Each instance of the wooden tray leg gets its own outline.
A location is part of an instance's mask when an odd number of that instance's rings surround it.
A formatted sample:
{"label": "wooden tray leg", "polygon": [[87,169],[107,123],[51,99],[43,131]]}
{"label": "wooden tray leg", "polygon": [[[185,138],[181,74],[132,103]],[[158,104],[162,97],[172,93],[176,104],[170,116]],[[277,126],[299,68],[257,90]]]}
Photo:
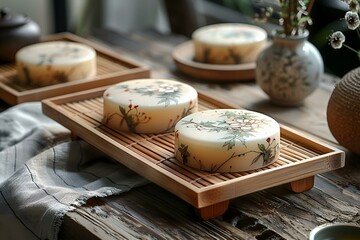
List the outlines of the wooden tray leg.
{"label": "wooden tray leg", "polygon": [[207,220],[218,217],[222,215],[227,211],[229,204],[229,200],[228,200],[208,206],[201,208],[195,208],[196,214],[203,220]]}
{"label": "wooden tray leg", "polygon": [[71,131],[70,136],[72,141],[78,140],[79,138],[76,134],[75,132]]}
{"label": "wooden tray leg", "polygon": [[298,193],[303,192],[309,190],[314,186],[315,176],[311,176],[306,178],[294,181],[289,183],[288,186],[292,191]]}

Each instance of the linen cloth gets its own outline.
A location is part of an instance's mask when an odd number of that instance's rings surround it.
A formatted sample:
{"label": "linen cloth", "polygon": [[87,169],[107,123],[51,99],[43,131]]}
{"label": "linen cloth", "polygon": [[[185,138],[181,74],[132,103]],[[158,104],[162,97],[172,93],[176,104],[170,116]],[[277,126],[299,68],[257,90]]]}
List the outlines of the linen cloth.
{"label": "linen cloth", "polygon": [[139,186],[147,183],[147,181],[121,164],[117,163],[95,148],[81,140],[71,141],[69,131],[58,123],[42,114],[40,102],[31,102],[17,105],[8,109],[0,114],[0,239],[56,239],[65,214],[86,203],[89,198],[96,197],[103,197],[121,193],[129,190],[133,187]]}

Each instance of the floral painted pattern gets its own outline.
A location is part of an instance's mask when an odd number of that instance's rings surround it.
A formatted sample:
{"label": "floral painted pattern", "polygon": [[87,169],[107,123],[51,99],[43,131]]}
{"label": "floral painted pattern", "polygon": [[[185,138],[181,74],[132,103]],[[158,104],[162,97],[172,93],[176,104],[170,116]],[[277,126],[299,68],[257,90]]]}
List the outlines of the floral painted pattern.
{"label": "floral painted pattern", "polygon": [[192,119],[182,121],[182,125],[192,125],[200,131],[221,132],[225,134],[223,147],[225,147],[229,150],[235,146],[236,141],[240,141],[246,147],[246,138],[250,136],[254,136],[259,130],[263,124],[266,124],[266,120],[262,119],[255,118],[251,113],[247,112],[240,114],[231,111],[227,111],[219,117],[226,117],[227,120],[194,122]]}
{"label": "floral painted pattern", "polygon": [[39,53],[37,57],[38,61],[37,65],[44,65],[53,64],[57,61],[55,60],[59,58],[67,57],[71,59],[77,59],[83,56],[82,55],[81,53],[82,49],[75,45],[70,44],[66,42],[59,42],[61,43],[57,44],[53,51],[49,53]]}
{"label": "floral painted pattern", "polygon": [[[116,116],[120,117],[119,128],[121,128],[125,125],[128,131],[133,132],[138,132],[138,127],[143,124],[147,124],[154,119],[142,100],[136,98],[135,96],[144,96],[151,97],[151,99],[157,99],[155,104],[166,109],[178,105],[179,102],[184,93],[182,88],[183,84],[177,83],[172,83],[160,81],[156,81],[145,85],[138,86],[131,84],[120,84],[112,86],[114,91],[107,92],[104,97],[110,97],[114,94],[121,94],[121,92],[135,94],[133,99],[129,99],[129,105],[126,107],[119,105],[119,112],[112,113],[104,116],[104,121],[106,125]],[[167,124],[164,128],[163,133],[172,130],[177,122],[182,118],[193,112],[197,106],[197,101],[189,100],[186,104],[182,103],[183,107],[181,110],[178,110],[178,114],[174,116],[164,115],[169,118]]]}
{"label": "floral painted pattern", "polygon": [[256,74],[256,80],[259,85],[270,98],[285,105],[295,105],[301,102],[316,89],[318,85],[323,72],[323,64],[321,56],[316,48],[304,38],[298,39],[288,39],[274,38],[273,44],[271,45],[261,53],[257,61]]}
{"label": "floral painted pattern", "polygon": [[[216,172],[228,162],[233,159],[239,157],[243,157],[251,153],[256,153],[257,155],[252,159],[251,164],[252,165],[256,163],[260,160],[262,160],[262,166],[265,166],[269,164],[273,161],[279,150],[279,145],[274,138],[272,139],[268,138],[267,137],[266,142],[260,143],[258,143],[258,150],[256,151],[247,151],[239,153],[233,152],[231,156],[218,165],[213,165],[211,169],[210,168],[210,172]],[[177,150],[181,155],[182,162],[186,164],[188,163],[188,159],[191,155],[191,154],[188,150],[189,146],[188,145],[180,144],[180,146]],[[201,160],[197,160],[199,161],[200,170],[201,168]]]}
{"label": "floral painted pattern", "polygon": [[[267,118],[263,119],[253,116],[251,112],[244,112],[242,113],[230,111],[226,111],[220,116],[218,121],[194,121],[191,117],[189,120],[183,119],[180,123],[191,128],[196,128],[199,133],[205,131],[219,133],[220,140],[223,142],[222,146],[228,153],[226,159],[220,160],[219,159],[218,164],[212,165],[209,171],[211,172],[224,171],[223,166],[229,163],[233,160],[240,158],[251,156],[251,165],[258,163],[258,161],[262,161],[262,166],[265,166],[273,162],[279,151],[279,142],[274,137],[259,138],[259,142],[256,145],[258,149],[248,149],[247,143],[247,139],[256,136],[263,127],[263,126],[268,124]],[[181,133],[176,129],[175,136],[177,143],[178,141],[177,149],[175,149],[175,154],[186,166],[191,159],[198,163],[198,169],[204,169],[202,164],[203,160],[198,158],[189,145],[181,142]],[[237,143],[243,144],[244,148],[236,148]],[[228,170],[231,171],[231,163]]]}
{"label": "floral painted pattern", "polygon": [[129,92],[141,94],[139,95],[143,96],[153,96],[159,99],[160,100],[156,103],[159,105],[163,105],[166,107],[170,105],[172,103],[177,104],[178,100],[181,96],[181,84],[173,84],[165,83],[161,81],[156,82],[143,87],[138,87],[132,88],[131,85],[123,84],[118,85],[113,89],[121,89],[125,92]]}
{"label": "floral painted pattern", "polygon": [[18,52],[17,66],[19,82],[26,83],[24,85],[38,87],[62,83],[74,80],[85,79],[96,75],[96,52],[91,48],[82,44],[65,41],[52,41],[35,44],[25,47]]}
{"label": "floral painted pattern", "polygon": [[[253,32],[249,31],[243,31],[245,30],[237,31],[235,27],[232,31],[222,32],[224,31],[215,31],[211,33],[210,31],[209,36],[209,38],[216,37],[216,36],[221,34],[221,37],[225,42],[230,41],[233,39],[236,41],[239,41],[239,39],[243,39],[244,42],[250,42],[257,38],[256,37]],[[242,63],[242,59],[241,54],[237,49],[236,45],[229,45],[228,47],[224,47],[225,51],[223,56],[221,56],[225,61],[234,64],[238,64]],[[202,54],[203,58],[201,61],[205,63],[213,63],[213,59],[210,59],[211,53],[211,47],[205,47],[205,45],[202,49]],[[248,52],[252,52],[252,49],[249,49]],[[251,48],[250,45],[249,48]]]}

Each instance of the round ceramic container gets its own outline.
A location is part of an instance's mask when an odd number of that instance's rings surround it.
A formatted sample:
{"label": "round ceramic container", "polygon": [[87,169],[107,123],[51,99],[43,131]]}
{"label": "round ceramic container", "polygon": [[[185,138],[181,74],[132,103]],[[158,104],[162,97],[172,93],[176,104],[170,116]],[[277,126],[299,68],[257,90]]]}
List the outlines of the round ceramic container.
{"label": "round ceramic container", "polygon": [[194,60],[199,62],[213,64],[239,64],[253,62],[256,60],[257,56],[267,44],[267,32],[262,28],[252,25],[237,23],[224,23],[220,24],[209,25],[195,30],[192,36],[192,40],[194,44]]}
{"label": "round ceramic container", "polygon": [[183,117],[189,114],[197,111],[198,99],[197,91],[190,85],[173,80],[163,79],[137,79],[123,82],[113,85],[106,90],[103,95],[104,119],[104,123],[111,128],[115,130],[139,133],[161,133],[171,131],[179,120]]}
{"label": "round ceramic container", "polygon": [[45,42],[29,45],[19,50],[16,54],[16,63],[18,74],[18,79],[28,85],[44,86],[76,80],[84,79],[88,79],[96,75],[96,53],[94,49],[86,45],[78,43],[65,41],[52,41],[50,42]]}
{"label": "round ceramic container", "polygon": [[347,223],[330,223],[328,224],[324,224],[317,227],[313,229],[310,233],[309,240],[356,240],[360,239],[360,225],[353,224]]}
{"label": "round ceramic container", "polygon": [[213,109],[194,113],[185,117],[178,122],[175,127],[175,155],[176,159],[188,166],[202,170],[213,172],[236,172],[252,170],[266,166],[277,160],[279,155],[280,135],[280,126],[275,120],[261,113],[246,110],[234,109]]}

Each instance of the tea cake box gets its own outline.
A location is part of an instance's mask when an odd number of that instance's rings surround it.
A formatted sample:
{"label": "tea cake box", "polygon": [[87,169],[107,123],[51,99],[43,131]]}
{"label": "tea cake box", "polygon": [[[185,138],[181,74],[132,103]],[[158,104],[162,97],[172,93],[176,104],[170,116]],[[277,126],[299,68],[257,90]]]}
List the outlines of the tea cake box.
{"label": "tea cake box", "polygon": [[276,161],[279,157],[280,145],[280,126],[275,120],[264,114],[252,111],[236,109],[215,109],[211,110],[200,111],[189,115],[180,120],[175,127],[175,158],[184,164],[197,169],[212,172],[238,172],[252,170],[264,167]]}
{"label": "tea cake box", "polygon": [[175,124],[182,118],[189,114],[196,112],[198,107],[198,95],[196,90],[190,85],[175,80],[165,79],[135,79],[122,82],[109,87],[103,94],[103,123],[114,130],[137,133],[161,133],[173,131]]}
{"label": "tea cake box", "polygon": [[97,71],[96,66],[96,53],[94,49],[84,44],[67,41],[51,41],[49,42],[43,42],[27,46],[19,50],[16,54],[16,63],[18,80],[22,83],[32,86],[43,86],[83,79],[89,79],[95,76]]}
{"label": "tea cake box", "polygon": [[263,29],[254,25],[238,23],[222,23],[218,24],[209,25],[199,28],[192,33],[192,41],[194,45],[194,60],[198,62],[213,64],[241,64],[254,62],[259,54],[267,44],[267,32]]}

